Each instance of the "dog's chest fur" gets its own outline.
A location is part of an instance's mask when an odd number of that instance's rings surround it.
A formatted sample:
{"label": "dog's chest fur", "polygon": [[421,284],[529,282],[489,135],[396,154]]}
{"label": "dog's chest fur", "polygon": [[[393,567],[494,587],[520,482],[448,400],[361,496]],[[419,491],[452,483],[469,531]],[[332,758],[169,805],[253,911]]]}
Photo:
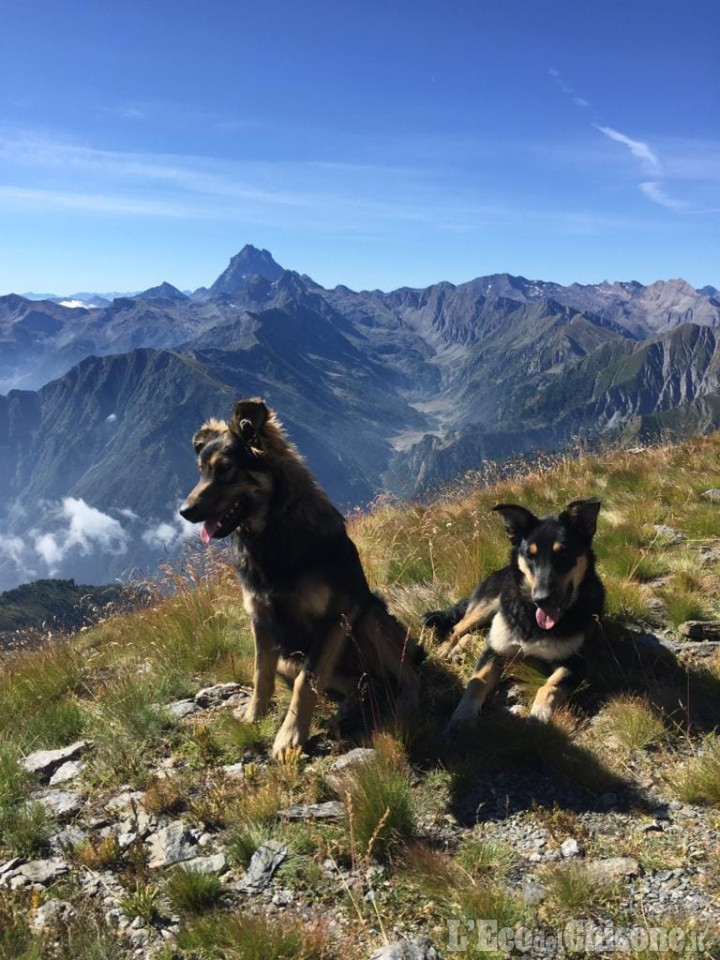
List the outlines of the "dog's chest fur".
{"label": "dog's chest fur", "polygon": [[580,650],[586,637],[584,631],[566,636],[547,636],[533,637],[523,636],[522,632],[512,625],[501,610],[494,616],[490,629],[487,642],[492,649],[501,656],[509,658],[517,656],[532,657],[551,662],[564,660]]}

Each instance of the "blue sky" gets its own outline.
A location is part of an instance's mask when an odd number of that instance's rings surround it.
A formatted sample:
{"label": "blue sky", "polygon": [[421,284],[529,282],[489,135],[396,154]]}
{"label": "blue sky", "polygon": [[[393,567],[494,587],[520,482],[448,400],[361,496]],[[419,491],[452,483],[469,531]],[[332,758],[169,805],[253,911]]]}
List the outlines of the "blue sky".
{"label": "blue sky", "polygon": [[278,261],[329,285],[390,288],[505,271],[560,282],[684,277],[692,283],[720,285],[720,6],[713,0],[602,0],[512,0],[485,2],[266,0],[261,4],[154,0],[104,4],[62,0],[30,0],[5,6],[0,41],[0,292],[141,289],[166,279],[184,289],[210,283],[245,242],[269,248]]}

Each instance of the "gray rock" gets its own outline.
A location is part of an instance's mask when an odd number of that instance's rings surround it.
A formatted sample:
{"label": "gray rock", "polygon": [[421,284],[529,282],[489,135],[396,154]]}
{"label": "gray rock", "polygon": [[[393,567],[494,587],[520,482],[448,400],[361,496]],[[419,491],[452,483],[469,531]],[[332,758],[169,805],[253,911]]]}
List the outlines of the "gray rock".
{"label": "gray rock", "polygon": [[231,779],[239,779],[244,777],[244,772],[245,764],[241,762],[226,765],[221,768],[221,771],[223,775]]}
{"label": "gray rock", "polygon": [[279,842],[270,840],[255,851],[252,857],[248,868],[243,878],[237,886],[237,890],[250,894],[259,893],[268,886],[275,872],[288,856],[287,848]]}
{"label": "gray rock", "polygon": [[184,862],[183,867],[198,873],[207,874],[218,874],[223,872],[226,867],[226,856],[222,853],[217,854],[204,857],[196,857]]}
{"label": "gray rock", "polygon": [[87,841],[88,835],[86,831],[74,825],[69,825],[50,838],[50,845],[54,852],[59,853],[63,852],[67,848],[77,846]]}
{"label": "gray rock", "polygon": [[66,819],[80,812],[84,805],[84,794],[79,791],[70,791],[52,790],[35,796],[32,802],[36,802],[43,806],[50,814],[61,820]]}
{"label": "gray rock", "polygon": [[560,850],[563,857],[566,858],[576,857],[580,855],[580,848],[578,842],[573,838],[567,838],[561,845]]}
{"label": "gray rock", "polygon": [[92,742],[87,740],[80,740],[66,747],[54,750],[41,750],[33,752],[20,761],[21,766],[27,771],[38,775],[46,781],[65,762],[75,759],[92,747]]}
{"label": "gray rock", "polygon": [[336,790],[342,789],[347,779],[359,766],[372,760],[376,754],[374,749],[366,748],[356,748],[337,758],[331,766],[326,776],[327,782]]}
{"label": "gray rock", "polygon": [[441,960],[440,955],[427,938],[412,940],[404,940],[379,949],[372,953],[370,960]]}
{"label": "gray rock", "polygon": [[36,883],[44,885],[51,883],[60,876],[68,872],[70,868],[68,864],[61,858],[50,858],[48,859],[38,860],[29,862],[19,867],[17,873],[24,877],[29,883]]}
{"label": "gray rock", "polygon": [[533,881],[528,881],[523,888],[523,893],[524,903],[529,906],[537,905],[547,898],[547,891],[545,887],[538,883]]}
{"label": "gray rock", "polygon": [[218,705],[233,695],[240,693],[242,689],[239,683],[230,682],[228,683],[221,683],[202,689],[196,693],[194,700],[197,705],[202,708],[206,708]]}
{"label": "gray rock", "polygon": [[23,862],[23,858],[19,857],[15,857],[0,865],[0,876],[11,873]]}
{"label": "gray rock", "polygon": [[654,531],[660,536],[675,542],[681,541],[687,539],[687,535],[681,531],[679,531],[667,525],[661,524],[654,524]]}
{"label": "gray rock", "polygon": [[144,794],[139,791],[124,790],[109,800],[105,805],[105,810],[111,813],[119,813],[125,810],[131,810],[135,807],[141,806],[144,799]]}
{"label": "gray rock", "polygon": [[167,704],[162,708],[176,718],[181,719],[196,712],[199,708],[195,701],[191,699],[183,699]]}
{"label": "gray rock", "polygon": [[678,628],[678,631],[681,635],[697,641],[705,640],[716,641],[720,640],[720,621],[704,621],[692,620],[681,623]]}
{"label": "gray rock", "polygon": [[309,805],[298,805],[278,811],[276,815],[278,819],[285,820],[317,820],[338,819],[346,816],[346,808],[344,804],[338,801],[329,801],[321,803]]}
{"label": "gray rock", "polygon": [[49,900],[38,908],[31,923],[31,928],[34,933],[39,934],[48,929],[53,933],[57,932],[58,925],[66,922],[74,916],[76,911],[73,906],[69,902],[61,900]]}
{"label": "gray rock", "polygon": [[701,494],[702,497],[712,502],[720,503],[720,489],[716,488],[710,488]]}
{"label": "gray rock", "polygon": [[186,824],[181,821],[174,822],[150,835],[146,841],[150,853],[148,866],[153,869],[167,866],[192,859],[197,855],[197,846],[189,837]]}
{"label": "gray rock", "polygon": [[67,761],[60,766],[51,777],[49,782],[50,786],[53,786],[73,780],[81,774],[87,766],[85,762],[81,761]]}
{"label": "gray rock", "polygon": [[586,861],[586,867],[595,879],[604,882],[613,882],[638,876],[640,872],[640,864],[634,857],[616,857]]}

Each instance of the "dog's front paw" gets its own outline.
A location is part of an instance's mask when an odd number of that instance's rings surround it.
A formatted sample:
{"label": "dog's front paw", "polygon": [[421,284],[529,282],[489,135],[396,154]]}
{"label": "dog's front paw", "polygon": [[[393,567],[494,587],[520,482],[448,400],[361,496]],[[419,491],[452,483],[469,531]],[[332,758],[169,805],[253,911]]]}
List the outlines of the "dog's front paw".
{"label": "dog's front paw", "polygon": [[282,760],[292,753],[300,750],[305,744],[307,738],[295,723],[284,723],[278,732],[275,739],[272,750],[273,759]]}
{"label": "dog's front paw", "polygon": [[551,702],[547,701],[546,702],[536,703],[533,706],[530,712],[529,716],[534,719],[543,722],[548,722],[552,719],[553,713],[553,707]]}

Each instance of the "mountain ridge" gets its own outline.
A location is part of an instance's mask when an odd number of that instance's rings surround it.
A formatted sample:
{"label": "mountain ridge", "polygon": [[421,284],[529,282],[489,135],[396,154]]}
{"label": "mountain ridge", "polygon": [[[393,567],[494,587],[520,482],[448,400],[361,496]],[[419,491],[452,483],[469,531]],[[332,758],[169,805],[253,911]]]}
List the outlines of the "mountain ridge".
{"label": "mountain ridge", "polygon": [[[718,390],[720,303],[711,292],[702,295],[683,280],[564,286],[505,274],[390,291],[354,291],[340,284],[331,290],[277,263],[269,252],[246,244],[212,285],[188,296],[166,282],[100,308],[70,307],[11,296],[0,298],[0,450],[0,524],[15,549],[0,564],[0,586],[13,585],[26,567],[37,573],[109,580],[131,566],[150,566],[185,535],[174,510],[192,482],[195,468],[188,438],[209,415],[225,415],[236,396],[262,394],[278,412],[330,495],[343,507],[361,506],[382,492],[412,498],[426,493],[489,460],[540,449],[559,449],[579,437],[637,437],[675,428],[708,430],[720,425]],[[81,521],[91,525],[91,534],[69,534]]]}

